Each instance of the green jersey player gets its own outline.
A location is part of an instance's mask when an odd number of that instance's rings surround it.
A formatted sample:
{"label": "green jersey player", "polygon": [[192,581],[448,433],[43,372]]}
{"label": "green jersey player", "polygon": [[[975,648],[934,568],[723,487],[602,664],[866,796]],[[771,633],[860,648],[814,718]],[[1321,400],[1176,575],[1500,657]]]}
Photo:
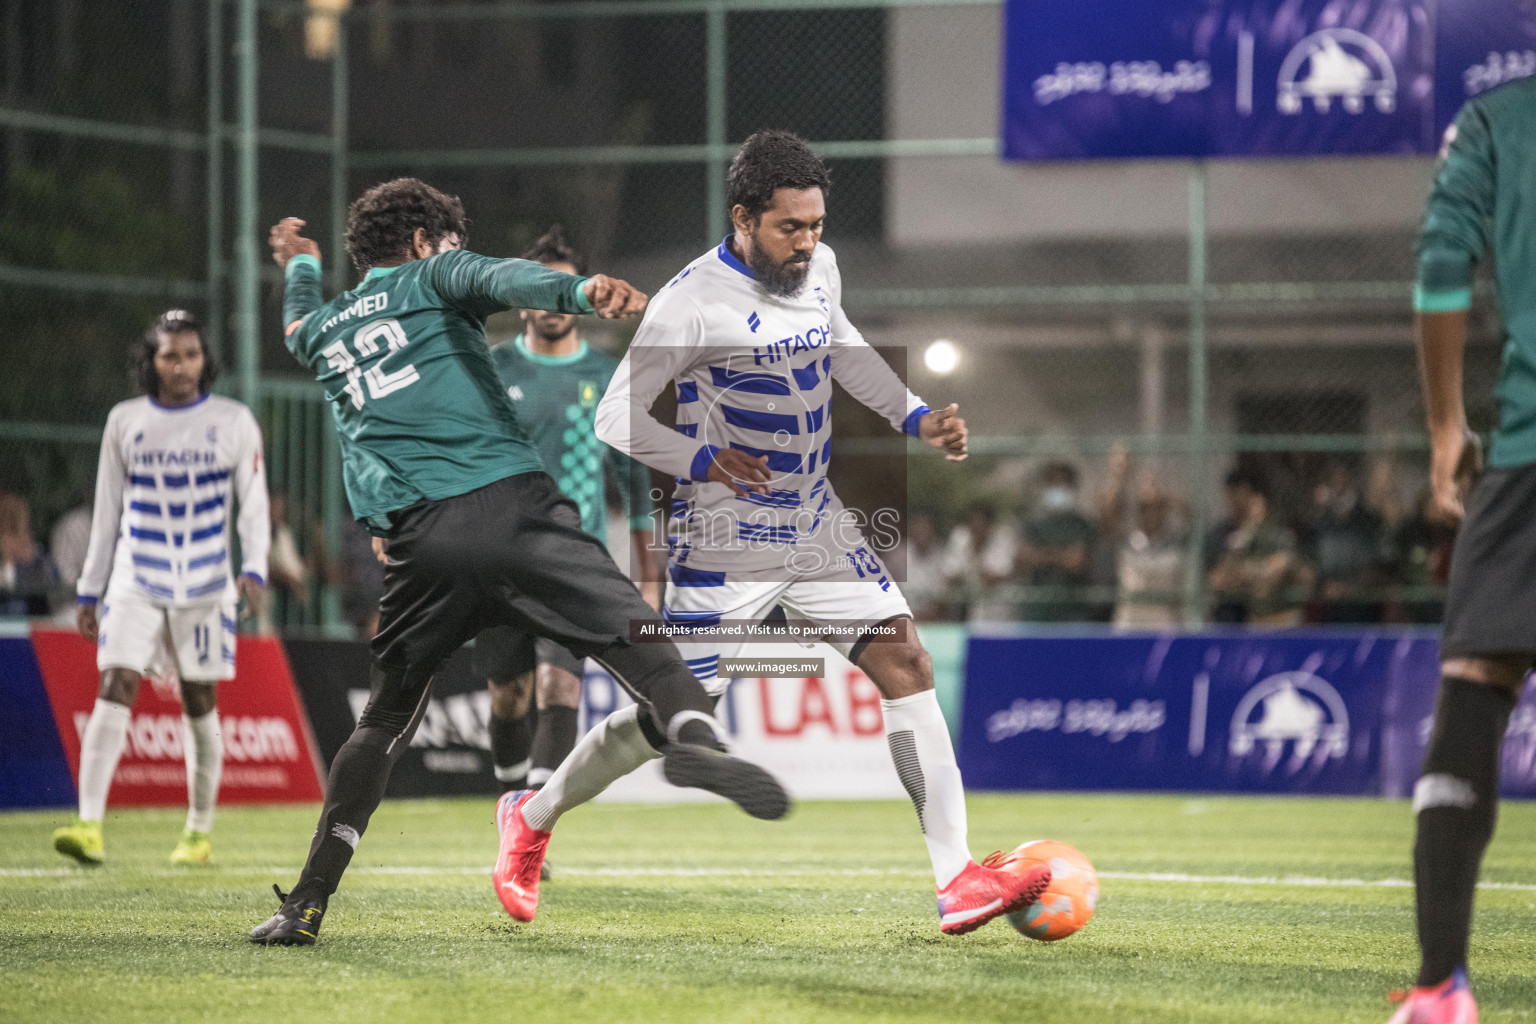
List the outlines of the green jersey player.
{"label": "green jersey player", "polygon": [[[304,221],[289,217],[271,230],[272,253],[286,276],[284,315],[287,347],[326,390],[342,447],[345,486],[353,512],[389,545],[379,630],[372,643],[371,695],[353,733],[332,761],[321,815],[301,877],[276,914],[250,933],[255,944],[313,945],[326,907],[385,788],[391,765],[408,744],[427,706],[432,677],[443,659],[487,626],[510,625],[557,640],[578,655],[595,657],[644,704],[649,741],[662,751],[669,780],[724,794],[758,817],[779,818],[788,808],[783,788],[764,770],[722,752],[710,700],[671,644],[631,645],[631,621],[659,622],[601,544],[580,528],[579,512],[546,473],[496,375],[484,337],[485,319],[494,312],[523,306],[622,318],[644,310],[645,296],[620,280],[571,276],[528,261],[494,259],[462,250],[466,223],[460,202],[415,179],[402,178],[373,187],[352,204],[347,218],[346,249],[364,278],[353,290],[323,301],[318,246],[298,233]],[[538,867],[503,854],[492,871],[503,904],[538,888]]]}
{"label": "green jersey player", "polygon": [[[634,559],[648,603],[659,608],[660,584],[648,546],[651,502],[649,470],[596,439],[595,413],[619,360],[589,345],[578,333],[578,317],[556,310],[522,310],[523,334],[491,349],[492,361],[524,428],[560,490],[578,506],[583,530],[602,540],[607,535],[607,468],[617,483],[617,495],[629,521]],[[492,693],[490,733],[495,775],[506,789],[539,789],[576,744],[583,661],[555,642],[504,625],[486,631],[476,638],[473,661]],[[523,254],[523,258],[569,274],[585,273],[585,260],[556,225]]]}
{"label": "green jersey player", "polygon": [[[1536,522],[1530,514],[1536,499],[1536,245],[1536,78],[1526,78],[1491,91],[1466,103],[1450,128],[1421,229],[1415,312],[1431,457],[1431,498],[1439,519],[1463,523],[1453,550],[1440,652],[1442,673],[1432,733],[1413,801],[1417,830],[1414,852],[1418,932],[1422,955],[1418,979],[1392,1024],[1456,1024],[1477,1019],[1466,971],[1473,903],[1480,862],[1495,829],[1500,755],[1506,729],[1536,654]],[[1507,335],[1497,392],[1499,414],[1487,469],[1465,495],[1466,478],[1477,468],[1477,444],[1469,438],[1462,391],[1462,371],[1474,264],[1490,254],[1496,268],[1500,310]]]}

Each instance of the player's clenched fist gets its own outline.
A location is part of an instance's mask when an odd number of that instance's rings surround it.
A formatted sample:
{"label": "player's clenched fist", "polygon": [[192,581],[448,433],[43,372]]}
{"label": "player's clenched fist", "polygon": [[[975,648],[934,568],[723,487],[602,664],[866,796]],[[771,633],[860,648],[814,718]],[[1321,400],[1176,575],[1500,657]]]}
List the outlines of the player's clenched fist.
{"label": "player's clenched fist", "polygon": [[926,413],[919,421],[920,436],[923,441],[945,453],[946,460],[962,462],[968,455],[967,445],[968,433],[965,421],[958,416],[958,405],[953,403],[946,407]]}
{"label": "player's clenched fist", "polygon": [[302,254],[320,258],[320,249],[314,240],[304,237],[298,232],[307,224],[303,219],[292,217],[283,219],[271,228],[269,234],[269,243],[273,251],[273,258],[280,268],[284,268],[292,257]]}
{"label": "player's clenched fist", "polygon": [[610,319],[637,317],[644,312],[648,299],[646,295],[625,281],[604,275],[596,275],[588,280],[584,286],[585,295],[599,317]]}

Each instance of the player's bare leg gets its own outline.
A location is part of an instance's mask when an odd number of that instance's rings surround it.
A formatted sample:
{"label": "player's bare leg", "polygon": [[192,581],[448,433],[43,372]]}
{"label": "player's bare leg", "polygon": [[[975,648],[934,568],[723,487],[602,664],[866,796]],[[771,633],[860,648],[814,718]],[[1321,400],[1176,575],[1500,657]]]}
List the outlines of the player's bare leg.
{"label": "player's bare leg", "polygon": [[504,680],[488,678],[487,685],[491,700],[490,738],[494,773],[505,791],[523,789],[527,786],[533,740],[533,729],[529,716],[533,703],[535,688],[535,673],[525,672]]}
{"label": "player's bare leg", "polygon": [[538,717],[533,736],[530,769],[528,778],[529,788],[540,789],[573,749],[577,739],[578,713],[582,692],[582,679],[564,667],[549,663],[540,663],[536,670],[536,697]]}
{"label": "player's bare leg", "polygon": [[132,706],[136,700],[142,676],[138,673],[124,668],[110,668],[101,673],[98,697],[82,736],[79,782],[79,817],[74,824],[55,830],[52,843],[58,852],[85,864],[100,864],[103,858],[102,821],[112,779],[126,744]]}
{"label": "player's bare leg", "polygon": [[1017,876],[975,864],[967,846],[967,822],[964,791],[948,729],[934,691],[931,656],[924,649],[910,618],[892,620],[899,628],[896,640],[862,643],[851,652],[856,665],[869,676],[879,691],[888,742],[897,773],[913,802],[932,863],[938,893],[941,930],[952,935],[971,931],[996,917],[1032,904],[1050,883],[1049,869],[1043,866],[1027,876]]}

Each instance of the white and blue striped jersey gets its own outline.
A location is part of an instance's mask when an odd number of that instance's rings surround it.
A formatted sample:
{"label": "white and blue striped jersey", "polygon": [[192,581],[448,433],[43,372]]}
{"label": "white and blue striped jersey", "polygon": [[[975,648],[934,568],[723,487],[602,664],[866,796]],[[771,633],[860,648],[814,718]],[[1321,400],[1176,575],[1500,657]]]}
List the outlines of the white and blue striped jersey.
{"label": "white and blue striped jersey", "polygon": [[237,505],[243,574],[266,580],[270,525],[260,430],[250,409],[235,400],[209,394],[190,406],[169,408],[142,397],[117,404],[108,417],[101,447],[90,543],[77,589],[80,603],[129,598],[162,606],[231,603],[237,598],[231,568],[229,520]]}
{"label": "white and blue striped jersey", "polygon": [[[832,450],[830,413],[833,381],[899,429],[914,433],[925,406],[851,324],[841,308],[841,281],[834,253],[824,243],[815,250],[802,290],[790,297],[771,296],[724,243],[695,260],[656,294],[597,411],[597,435],[608,445],[679,480],[673,507],[672,562],[704,570],[746,572],[787,570],[794,576],[817,566],[817,555],[843,558],[863,544],[826,477]],[[768,458],[771,493],[743,495],[704,478],[716,452],[727,447]],[[668,385],[677,388],[678,412],[675,428],[660,424],[648,410]]]}

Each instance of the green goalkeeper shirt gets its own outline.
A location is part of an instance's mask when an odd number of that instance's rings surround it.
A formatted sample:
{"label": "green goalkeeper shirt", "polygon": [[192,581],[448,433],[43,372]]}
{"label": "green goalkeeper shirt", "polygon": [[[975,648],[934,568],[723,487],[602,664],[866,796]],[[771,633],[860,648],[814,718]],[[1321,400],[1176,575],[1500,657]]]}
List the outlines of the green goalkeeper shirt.
{"label": "green goalkeeper shirt", "polygon": [[583,529],[602,540],[606,537],[605,464],[612,469],[631,529],[644,530],[653,525],[645,514],[651,509],[649,471],[642,465],[598,440],[595,431],[596,408],[618,366],[618,360],[581,342],[577,351],[563,355],[547,355],[530,351],[522,334],[513,340],[492,348],[491,354],[496,370],[548,473],[580,509]]}
{"label": "green goalkeeper shirt", "polygon": [[1470,307],[1474,263],[1490,251],[1494,258],[1501,316],[1507,336],[1497,388],[1499,415],[1489,454],[1489,465],[1505,467],[1536,463],[1536,219],[1536,77],[1505,85],[1467,102],[1447,133],[1447,143],[1426,209],[1420,236],[1415,309],[1425,313],[1459,311]]}
{"label": "green goalkeeper shirt", "polygon": [[544,468],[498,378],[484,336],[485,319],[494,312],[521,307],[580,313],[592,311],[581,289],[585,280],[525,260],[498,260],[464,251],[452,251],[390,268],[374,267],[357,287],[324,303],[318,259],[297,255],[287,263],[284,314],[287,348],[317,377],[330,401],[342,449],[345,487],[354,515],[379,534],[390,529],[387,514],[424,499],[435,500],[463,494],[503,478]]}

